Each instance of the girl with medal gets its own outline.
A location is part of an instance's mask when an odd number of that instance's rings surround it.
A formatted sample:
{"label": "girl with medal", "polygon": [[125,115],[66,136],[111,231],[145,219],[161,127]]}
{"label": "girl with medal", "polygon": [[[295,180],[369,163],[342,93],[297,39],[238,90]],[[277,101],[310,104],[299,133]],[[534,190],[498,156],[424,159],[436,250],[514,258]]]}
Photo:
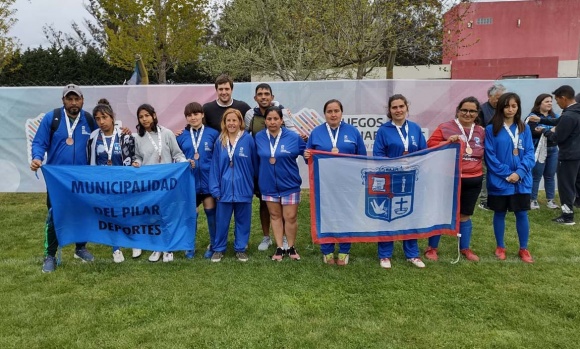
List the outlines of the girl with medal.
{"label": "girl with medal", "polygon": [[[133,136],[126,134],[122,134],[121,130],[115,126],[115,118],[114,113],[109,103],[106,99],[101,99],[93,110],[93,116],[99,128],[91,133],[87,146],[87,157],[90,165],[105,166],[130,166],[134,159],[135,153],[135,142]],[[118,246],[113,246],[113,262],[120,263],[124,261],[124,257],[122,252]]]}
{"label": "girl with medal", "polygon": [[[472,229],[471,215],[473,215],[475,206],[482,187],[485,130],[475,122],[480,109],[479,101],[474,97],[466,97],[457,106],[455,119],[439,125],[427,142],[428,147],[434,147],[442,143],[463,141],[465,145],[462,161],[460,203],[460,227],[459,232],[461,236],[459,240],[460,252],[467,260],[478,261],[479,257],[471,251],[470,244]],[[425,257],[431,260],[438,261],[437,249],[441,235],[428,238],[428,247],[425,252]]]}
{"label": "girl with medal", "polygon": [[485,158],[487,171],[488,207],[494,211],[493,224],[497,246],[495,254],[498,259],[505,260],[506,256],[504,238],[506,212],[510,211],[514,212],[516,220],[516,228],[520,244],[519,256],[523,262],[533,263],[533,260],[527,248],[529,235],[529,224],[527,211],[530,210],[530,204],[532,185],[532,170],[535,164],[535,158],[532,137],[529,126],[524,124],[521,119],[521,106],[520,97],[514,93],[505,93],[499,98],[495,114],[490,124],[486,127],[485,150]]}
{"label": "girl with medal", "polygon": [[234,216],[235,223],[234,236],[234,249],[238,260],[245,263],[248,259],[246,252],[250,234],[252,207],[252,201],[254,193],[254,179],[256,175],[257,161],[255,144],[251,134],[245,132],[244,118],[238,109],[229,108],[224,112],[221,124],[221,132],[214,146],[209,178],[209,189],[211,194],[217,201],[216,222],[216,233],[212,248],[213,248],[212,262],[220,262],[226,250],[228,235],[232,213]]}
{"label": "girl with medal", "polygon": [[[411,121],[407,120],[408,112],[408,103],[406,98],[400,94],[395,94],[389,98],[387,108],[388,108],[387,117],[391,120],[379,127],[373,148],[373,156],[392,157],[398,157],[427,148],[426,142],[419,125]],[[424,269],[425,265],[419,257],[420,252],[416,238],[412,240],[403,240],[403,249],[407,260],[417,267]],[[391,259],[395,242],[378,242],[378,253],[381,268],[391,269]]]}
{"label": "girl with medal", "polygon": [[[138,123],[137,128],[138,134],[135,138],[135,159],[132,165],[137,168],[143,165],[163,164],[177,162],[188,162],[176,141],[175,134],[166,128],[159,125],[156,113],[153,107],[148,104],[142,104],[137,110]],[[161,257],[162,253],[158,251],[153,251],[148,260],[156,263]],[[163,252],[163,262],[173,262],[173,256],[172,252]],[[133,253],[140,252],[139,249]]]}
{"label": "girl with medal", "polygon": [[[208,183],[212,157],[215,142],[219,135],[217,131],[204,125],[204,115],[202,105],[196,102],[192,102],[185,106],[184,114],[188,125],[185,128],[177,138],[179,146],[187,158],[193,162],[196,188],[196,209],[202,203],[207,220],[210,243],[204,255],[204,258],[211,258],[213,252],[212,248],[215,237],[216,211],[215,204],[215,199],[211,196]],[[185,252],[185,257],[189,259],[194,257],[194,251],[190,250]]]}
{"label": "girl with medal", "polygon": [[[295,244],[297,229],[297,212],[300,199],[300,187],[302,183],[297,162],[298,156],[304,154],[306,144],[299,134],[282,127],[283,121],[282,111],[279,107],[271,106],[265,110],[265,129],[257,133],[255,139],[259,163],[258,172],[258,182],[263,201],[266,202],[270,216],[271,225],[277,246],[276,252],[271,258],[276,261],[281,261],[286,254],[293,260],[301,260],[296,250]],[[288,250],[283,249],[283,236],[287,236]]]}
{"label": "girl with medal", "polygon": [[[306,160],[310,158],[310,149],[336,153],[350,154],[367,155],[365,144],[360,133],[357,128],[342,121],[343,106],[339,100],[331,99],[325,103],[323,110],[325,116],[326,122],[314,128],[309,136],[304,157]],[[348,265],[351,243],[340,243],[339,247],[338,260],[334,259],[335,244],[332,243],[328,244],[321,244],[320,248],[323,255],[323,262],[327,264]]]}

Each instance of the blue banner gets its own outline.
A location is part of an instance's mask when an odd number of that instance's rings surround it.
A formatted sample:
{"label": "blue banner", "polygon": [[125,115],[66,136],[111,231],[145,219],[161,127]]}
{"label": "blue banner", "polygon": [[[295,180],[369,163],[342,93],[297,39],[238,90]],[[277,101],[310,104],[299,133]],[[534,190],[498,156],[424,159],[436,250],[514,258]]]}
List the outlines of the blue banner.
{"label": "blue banner", "polygon": [[52,206],[55,227],[60,246],[78,242],[91,242],[113,246],[130,247],[159,251],[194,250],[196,230],[195,189],[194,177],[188,163],[168,164],[144,166],[138,168],[119,166],[62,166],[44,165],[42,169]]}

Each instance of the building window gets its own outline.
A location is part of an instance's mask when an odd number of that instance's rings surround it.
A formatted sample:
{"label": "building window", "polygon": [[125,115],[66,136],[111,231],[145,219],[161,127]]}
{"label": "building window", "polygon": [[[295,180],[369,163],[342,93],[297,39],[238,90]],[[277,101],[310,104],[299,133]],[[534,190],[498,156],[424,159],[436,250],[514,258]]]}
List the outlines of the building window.
{"label": "building window", "polygon": [[477,24],[480,25],[491,25],[493,23],[493,19],[492,17],[488,17],[486,18],[478,18],[477,20]]}

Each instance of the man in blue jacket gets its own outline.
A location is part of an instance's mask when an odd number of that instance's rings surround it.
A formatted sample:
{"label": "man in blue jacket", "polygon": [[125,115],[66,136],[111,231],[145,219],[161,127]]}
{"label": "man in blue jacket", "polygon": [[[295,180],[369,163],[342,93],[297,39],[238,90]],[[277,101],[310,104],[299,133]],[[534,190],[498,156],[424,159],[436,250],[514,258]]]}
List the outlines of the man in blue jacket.
{"label": "man in blue jacket", "polygon": [[[29,168],[35,172],[41,167],[46,153],[46,164],[57,165],[87,165],[87,154],[86,150],[87,142],[91,133],[96,127],[95,123],[90,114],[82,109],[84,101],[82,91],[77,85],[71,84],[65,86],[62,95],[63,107],[54,110],[46,113],[40,124],[32,143],[32,160]],[[55,256],[58,248],[58,242],[54,226],[50,199],[47,195],[48,214],[45,229],[45,256],[42,271],[46,273],[53,272],[56,267],[56,260]],[[86,243],[77,243],[74,256],[88,262],[93,261],[94,257],[86,248]]]}

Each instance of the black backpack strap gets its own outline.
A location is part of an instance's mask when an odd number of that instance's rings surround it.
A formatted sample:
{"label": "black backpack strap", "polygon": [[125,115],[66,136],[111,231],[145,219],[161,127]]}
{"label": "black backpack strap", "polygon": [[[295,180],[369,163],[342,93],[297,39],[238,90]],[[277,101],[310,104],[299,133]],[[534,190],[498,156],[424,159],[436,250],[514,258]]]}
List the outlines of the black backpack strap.
{"label": "black backpack strap", "polygon": [[59,127],[60,121],[62,114],[61,108],[58,108],[53,110],[53,119],[51,125],[49,141],[49,145],[52,141],[53,135]]}

